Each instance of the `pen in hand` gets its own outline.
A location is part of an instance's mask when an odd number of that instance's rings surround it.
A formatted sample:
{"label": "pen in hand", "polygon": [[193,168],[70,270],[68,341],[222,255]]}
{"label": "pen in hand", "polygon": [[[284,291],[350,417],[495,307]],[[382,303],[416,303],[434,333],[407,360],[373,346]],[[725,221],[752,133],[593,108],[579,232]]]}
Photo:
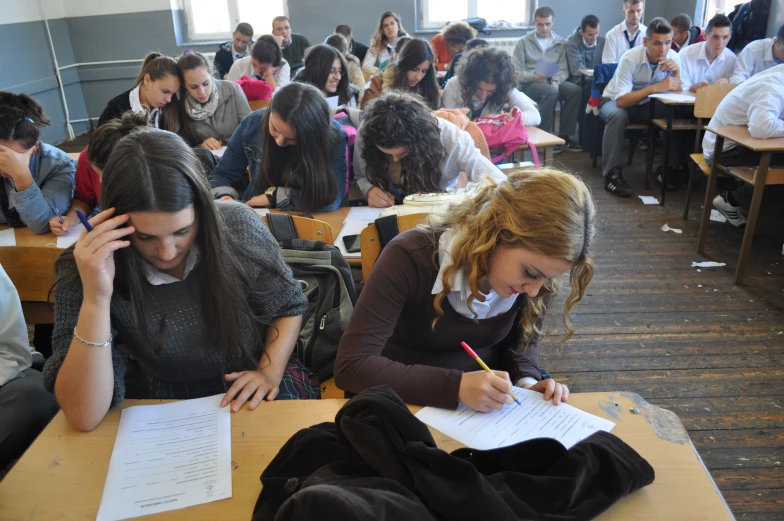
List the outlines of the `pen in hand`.
{"label": "pen in hand", "polygon": [[85,216],[81,211],[81,210],[77,209],[76,212],[77,216],[88,232],[92,231],[92,227],[89,222]]}
{"label": "pen in hand", "polygon": [[[461,342],[461,345],[466,352],[487,372],[491,374],[494,374],[492,370],[482,361],[469,345],[465,342]],[[510,395],[518,405],[522,405],[514,394],[510,392]]]}
{"label": "pen in hand", "polygon": [[64,224],[64,220],[61,213],[58,209],[53,199],[51,202],[52,209],[55,214],[59,219],[60,224]]}

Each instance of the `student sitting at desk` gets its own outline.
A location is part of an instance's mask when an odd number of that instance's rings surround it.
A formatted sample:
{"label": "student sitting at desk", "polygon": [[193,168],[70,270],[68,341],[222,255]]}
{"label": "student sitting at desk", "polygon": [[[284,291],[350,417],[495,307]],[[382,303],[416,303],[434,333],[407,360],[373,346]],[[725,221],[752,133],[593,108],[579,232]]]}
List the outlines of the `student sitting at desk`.
{"label": "student sitting at desk", "polygon": [[0,264],[0,347],[0,472],[22,454],[49,422],[59,409],[56,400],[44,387],[40,371],[31,366],[43,366],[43,355],[32,350],[29,344],[27,327],[18,293],[8,275]]}
{"label": "student sitting at desk", "polygon": [[307,51],[304,62],[304,67],[299,70],[293,79],[293,81],[312,85],[321,91],[325,98],[337,97],[337,105],[353,108],[357,108],[359,103],[359,89],[350,83],[348,72],[348,64],[344,56],[333,47],[325,44],[317,44]]}
{"label": "student sitting at desk", "polygon": [[759,73],[781,64],[784,63],[784,24],[777,30],[777,36],[773,38],[757,40],[750,43],[739,53],[733,74],[730,80],[731,84],[740,84]]}
{"label": "student sitting at desk", "polygon": [[713,84],[727,84],[733,74],[736,62],[736,55],[726,47],[731,37],[731,22],[724,14],[718,14],[709,21],[705,32],[707,40],[691,45],[680,51],[679,55],[681,60],[681,80],[682,88],[695,92],[703,86]]}
{"label": "student sitting at desk", "polygon": [[[394,71],[389,69],[390,62],[388,66],[372,75],[366,85],[366,89],[363,95],[360,106],[363,110],[370,102],[382,93],[384,84],[391,85],[394,80]],[[408,36],[402,36],[397,41],[394,48],[395,50],[394,55],[396,56],[401,53],[404,46],[414,38]]]}
{"label": "student sitting at desk", "polygon": [[41,125],[49,125],[50,121],[37,101],[26,95],[0,91],[0,223],[15,226],[27,226],[36,234],[49,233],[49,219],[67,211],[73,195],[75,163],[66,153],[53,146],[39,141]]}
{"label": "student sitting at desk", "polygon": [[436,71],[433,65],[433,53],[428,43],[422,39],[414,38],[407,42],[397,56],[393,64],[388,65],[383,74],[382,93],[397,90],[417,94],[422,97],[431,110],[438,110],[441,106],[441,95],[436,76]]}
{"label": "student sitting at desk", "polygon": [[[767,139],[784,137],[784,65],[780,65],[755,75],[731,91],[719,104],[709,124],[713,126],[747,125],[751,137],[759,139]],[[719,193],[713,200],[714,207],[726,217],[733,226],[739,227],[747,223],[743,212],[750,207],[753,191],[753,185],[744,183],[734,191]],[[761,155],[728,139],[724,143],[720,160],[721,166],[759,165]],[[706,131],[703,141],[703,151],[707,164],[712,164],[715,151],[716,135]],[[784,164],[784,154],[773,154],[771,164],[776,166]],[[781,193],[782,186],[770,186],[766,190]]]}
{"label": "student sitting at desk", "polygon": [[301,83],[292,83],[276,91],[268,108],[258,110],[245,117],[229,141],[227,148],[216,167],[208,176],[215,196],[219,198],[226,196],[246,202],[249,206],[308,211],[334,211],[339,207],[348,190],[348,136],[339,123],[333,119],[323,94],[313,86]]}
{"label": "student sitting at desk", "polygon": [[[654,18],[647,27],[642,46],[632,49],[624,54],[613,77],[604,90],[600,104],[600,117],[605,123],[602,147],[602,163],[605,190],[619,197],[632,197],[633,190],[622,177],[621,154],[625,132],[629,123],[648,123],[650,113],[649,98],[651,94],[673,91],[681,91],[680,74],[680,59],[678,53],[671,50],[672,36],[672,28],[664,18]],[[670,166],[675,167],[679,164],[680,140],[673,140],[670,155]],[[665,107],[659,103],[655,108],[655,118],[665,117]]]}
{"label": "student sitting at desk", "polygon": [[128,111],[119,119],[113,119],[98,128],[91,134],[89,144],[79,155],[76,168],[74,197],[69,210],[67,214],[62,216],[62,223],[59,216],[50,218],[50,226],[52,233],[59,236],[65,234],[80,222],[75,211],[79,210],[86,216],[100,212],[101,176],[111,153],[118,142],[135,129],[148,126],[146,114]]}
{"label": "student sitting at desk", "polygon": [[354,151],[354,168],[357,184],[371,207],[388,207],[401,202],[406,195],[422,192],[427,193],[443,191],[449,187],[464,186],[470,181],[478,182],[488,176],[500,181],[506,178],[492,162],[480,153],[469,134],[461,130],[454,124],[431,115],[430,110],[418,96],[394,91],[377,97],[364,112],[362,123],[358,131]]}
{"label": "student sitting at desk", "polygon": [[319,385],[293,354],[307,300],[282,259],[279,248],[264,224],[250,208],[233,202],[214,202],[208,185],[197,169],[194,153],[177,135],[148,128],[127,136],[116,146],[102,177],[102,202],[107,209],[90,220],[93,230],[83,234],[73,249],[65,251],[56,264],[58,278],[54,289],[55,319],[52,356],[43,368],[46,387],[54,392],[68,422],[79,430],[89,431],[100,423],[110,407],[125,399],[125,363],[113,341],[113,331],[122,336],[125,348],[147,373],[148,399],[190,399],[224,393],[223,407],[235,400],[231,410],[238,411],[246,402],[252,410],[264,400],[319,398]]}
{"label": "student sitting at desk", "polygon": [[619,63],[622,56],[631,49],[643,45],[643,40],[647,28],[642,22],[644,15],[644,0],[622,0],[624,20],[609,31],[605,38],[605,45],[601,57],[601,63]]}
{"label": "student sitting at desk", "polygon": [[290,83],[291,70],[290,66],[284,58],[277,40],[271,35],[262,35],[252,46],[251,55],[236,61],[232,66],[227,76],[228,81],[237,81],[246,76],[252,79],[264,80],[274,91]]}
{"label": "student sitting at desk", "polygon": [[510,56],[505,52],[494,47],[489,47],[472,50],[461,59],[454,77],[447,83],[442,100],[443,107],[448,109],[469,108],[468,118],[473,120],[481,116],[496,115],[516,107],[521,111],[524,124],[528,126],[538,126],[541,122],[541,117],[533,100],[515,88],[515,75]]}
{"label": "student sitting at desk", "polygon": [[212,78],[208,61],[201,53],[191,52],[185,54],[178,59],[177,66],[183,79],[178,102],[181,112],[180,122],[185,136],[191,145],[211,150],[218,150],[228,141],[244,117],[251,112],[247,99],[239,85],[233,82]]}
{"label": "student sitting at desk", "polygon": [[341,34],[335,33],[326,38],[324,43],[336,49],[346,60],[348,66],[347,73],[351,84],[359,89],[359,98],[361,99],[365,89],[366,82],[361,67],[361,63],[359,59],[348,51],[348,44],[346,38]]}
{"label": "student sitting at desk", "polygon": [[130,110],[147,114],[149,125],[158,128],[166,130],[178,127],[179,113],[176,105],[169,105],[179,89],[181,84],[181,77],[176,62],[173,58],[154,52],[145,57],[142,68],[131,89],[117,96],[108,102],[98,121],[98,127],[112,119],[120,118],[122,114]]}
{"label": "student sitting at desk", "polygon": [[[546,310],[558,289],[557,277],[569,272],[572,288],[564,309],[565,341],[573,332],[567,314],[582,298],[594,272],[590,254],[595,210],[589,190],[581,180],[566,173],[548,169],[516,171],[507,180],[482,186],[476,195],[453,207],[438,221],[400,234],[384,248],[360,296],[339,346],[335,367],[335,384],[352,394],[380,384],[389,384],[406,403],[454,409],[459,402],[485,413],[512,402],[509,392],[514,384],[540,392],[557,404],[568,399],[569,389],[551,379],[541,380],[537,348]],[[485,373],[460,346],[465,341],[495,373]]]}
{"label": "student sitting at desk", "polygon": [[444,27],[441,32],[432,38],[431,43],[433,53],[435,58],[434,63],[435,68],[439,71],[446,71],[449,67],[451,62],[455,56],[462,53],[468,41],[476,37],[477,31],[464,21],[458,21],[449,24]]}
{"label": "student sitting at desk", "polygon": [[369,48],[363,61],[363,71],[373,74],[386,67],[395,57],[395,47],[399,38],[407,35],[399,16],[391,11],[388,11],[383,13],[379,19],[376,30],[371,39]]}

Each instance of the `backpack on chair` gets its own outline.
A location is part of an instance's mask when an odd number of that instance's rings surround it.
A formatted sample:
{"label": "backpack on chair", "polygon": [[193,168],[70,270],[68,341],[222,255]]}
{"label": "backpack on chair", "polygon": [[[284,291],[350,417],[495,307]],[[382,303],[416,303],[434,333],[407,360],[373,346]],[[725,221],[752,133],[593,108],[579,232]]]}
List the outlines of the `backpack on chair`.
{"label": "backpack on chair", "polygon": [[337,247],[320,241],[299,239],[291,215],[269,213],[268,217],[270,230],[281,247],[283,259],[292,270],[294,278],[299,281],[308,302],[308,307],[304,315],[296,347],[296,353],[301,362],[322,382],[332,377],[338,345],[349,320],[356,298],[351,269]]}

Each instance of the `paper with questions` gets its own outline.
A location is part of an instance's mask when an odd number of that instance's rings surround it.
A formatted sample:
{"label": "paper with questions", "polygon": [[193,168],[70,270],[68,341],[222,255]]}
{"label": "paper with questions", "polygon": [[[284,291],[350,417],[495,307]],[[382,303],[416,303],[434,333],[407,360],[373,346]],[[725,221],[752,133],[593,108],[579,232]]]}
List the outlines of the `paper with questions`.
{"label": "paper with questions", "polygon": [[536,73],[545,76],[546,78],[550,78],[554,76],[559,70],[560,66],[557,62],[553,63],[548,62],[541,57],[537,62],[536,69]]}
{"label": "paper with questions", "polygon": [[223,146],[219,149],[215,150],[211,150],[211,152],[215,158],[220,159],[224,154],[227,148],[227,146]]}
{"label": "paper with questions", "polygon": [[208,397],[165,404],[130,407],[122,411],[99,511],[96,521],[114,521],[174,510],[232,497],[230,414],[228,407],[220,408],[220,402],[224,395]]}
{"label": "paper with questions", "polygon": [[69,231],[65,234],[57,237],[57,248],[65,249],[68,248],[77,242],[80,237],[83,230],[85,229],[83,224],[79,223],[70,228]]}
{"label": "paper with questions", "polygon": [[0,246],[16,246],[15,232],[13,227],[0,231]]}
{"label": "paper with questions", "polygon": [[670,101],[680,103],[696,102],[696,97],[692,95],[687,95],[668,92],[665,93],[659,93],[650,95],[649,97],[652,98]]}
{"label": "paper with questions", "polygon": [[489,413],[478,412],[462,404],[455,410],[426,407],[415,414],[421,421],[471,448],[485,450],[503,447],[536,438],[551,438],[557,440],[568,449],[580,441],[598,431],[610,432],[615,425],[613,422],[588,413],[564,403],[556,406],[550,401],[545,401],[541,393],[513,386],[513,391],[521,404],[506,405],[503,409]]}

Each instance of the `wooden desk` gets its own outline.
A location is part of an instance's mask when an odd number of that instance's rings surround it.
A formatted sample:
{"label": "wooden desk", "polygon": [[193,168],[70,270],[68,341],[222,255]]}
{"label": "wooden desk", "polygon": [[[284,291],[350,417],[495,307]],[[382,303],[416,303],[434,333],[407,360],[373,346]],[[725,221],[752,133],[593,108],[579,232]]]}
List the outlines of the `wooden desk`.
{"label": "wooden desk", "polygon": [[[536,147],[538,151],[544,148],[544,158],[542,162],[543,166],[552,166],[553,162],[553,147],[564,145],[565,141],[561,138],[535,127],[530,126],[526,127],[528,131],[528,142]],[[516,156],[518,151],[523,151],[530,148],[527,144],[518,149],[513,156]],[[522,157],[518,158],[514,157],[514,161],[523,161]]]}
{"label": "wooden desk", "polygon": [[79,156],[80,156],[81,152],[71,152],[67,154],[74,160],[78,160]]}
{"label": "wooden desk", "polygon": [[[714,521],[733,520],[732,515],[692,445],[682,424],[674,413],[649,405],[634,393],[590,393],[570,395],[569,403],[594,414],[610,419],[616,423],[613,432],[640,453],[655,468],[656,478],[651,485],[623,499],[597,519],[611,521],[680,519]],[[99,506],[121,412],[111,410],[100,426],[90,433],[80,433],[66,424],[63,414],[59,413],[0,484],[0,509],[3,519],[70,520],[94,520]],[[151,516],[143,519],[193,520],[249,519],[261,488],[259,476],[286,441],[300,429],[323,421],[332,421],[345,400],[267,402],[254,412],[244,410],[232,415],[233,498],[227,500]],[[438,446],[449,451],[459,448],[459,443],[436,431],[432,431]],[[121,407],[158,401],[125,401]],[[640,414],[630,413],[632,407],[639,408]]]}
{"label": "wooden desk", "polygon": [[[660,198],[660,205],[663,206],[665,201],[666,187],[669,177],[669,157],[671,148],[674,118],[676,108],[686,106],[694,106],[696,99],[695,94],[689,91],[682,91],[675,94],[691,97],[689,100],[678,101],[674,100],[657,98],[649,98],[650,102],[650,132],[652,142],[648,146],[654,146],[655,140],[653,131],[654,127],[653,123],[655,111],[655,104],[657,101],[666,106],[666,124],[664,144],[663,168]],[[653,152],[649,156],[651,161],[650,170],[652,170]],[[650,176],[650,172],[646,172],[646,176]]]}
{"label": "wooden desk", "polygon": [[[764,139],[756,139],[750,136],[747,126],[706,126],[705,130],[716,134],[716,141],[701,222],[697,248],[697,253],[704,253],[711,211],[719,172],[722,171],[751,184],[754,188],[753,194],[735,273],[734,284],[742,284],[747,261],[753,238],[765,184],[784,184],[784,170],[769,171],[771,157],[774,152],[784,152],[784,138]],[[733,141],[739,145],[762,154],[758,169],[750,168],[721,168],[721,159],[725,138]]]}

